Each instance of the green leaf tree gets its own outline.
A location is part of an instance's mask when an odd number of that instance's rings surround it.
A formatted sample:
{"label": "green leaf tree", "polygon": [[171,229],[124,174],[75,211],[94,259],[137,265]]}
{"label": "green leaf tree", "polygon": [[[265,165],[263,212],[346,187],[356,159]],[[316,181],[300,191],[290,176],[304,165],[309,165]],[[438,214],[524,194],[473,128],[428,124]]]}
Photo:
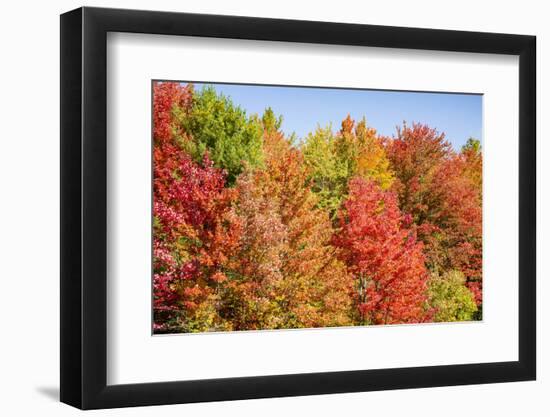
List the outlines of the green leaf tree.
{"label": "green leaf tree", "polygon": [[348,183],[351,178],[356,176],[373,181],[384,190],[390,187],[394,178],[390,168],[390,162],[386,156],[384,148],[376,133],[375,129],[368,127],[364,118],[358,124],[348,115],[343,121],[340,131],[336,134],[333,133],[330,125],[324,128],[318,127],[315,132],[308,135],[302,147],[305,163],[309,170],[313,191],[319,195],[319,207],[328,209],[333,219],[348,191]]}
{"label": "green leaf tree", "polygon": [[473,295],[470,290],[466,287],[466,279],[463,273],[459,271],[453,270],[447,272],[442,275],[433,274],[428,283],[429,302],[430,306],[434,311],[434,321],[439,322],[469,321],[474,319],[474,316],[478,309]]}
{"label": "green leaf tree", "polygon": [[194,91],[192,104],[190,110],[186,112],[181,111],[176,114],[177,120],[187,137],[182,140],[183,146],[196,162],[201,162],[207,152],[209,157],[217,168],[225,169],[227,173],[227,185],[233,185],[237,177],[243,170],[245,164],[251,167],[259,166],[262,161],[262,137],[263,129],[261,121],[255,115],[248,117],[245,111],[234,104],[230,98],[216,92],[213,87],[206,87],[200,91]]}

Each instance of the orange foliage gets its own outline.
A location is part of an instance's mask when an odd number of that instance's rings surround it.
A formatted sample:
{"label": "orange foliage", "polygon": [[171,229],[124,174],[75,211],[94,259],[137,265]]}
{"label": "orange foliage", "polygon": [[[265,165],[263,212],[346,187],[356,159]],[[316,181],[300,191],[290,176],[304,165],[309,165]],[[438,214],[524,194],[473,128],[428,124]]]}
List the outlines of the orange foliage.
{"label": "orange foliage", "polygon": [[264,138],[265,168],[246,172],[238,181],[239,199],[235,210],[243,226],[243,238],[238,256],[240,260],[239,278],[232,282],[234,304],[231,308],[238,328],[274,328],[336,326],[351,323],[348,314],[350,302],[349,295],[351,280],[342,264],[335,257],[335,249],[330,244],[332,229],[327,213],[315,208],[316,198],[307,185],[306,174],[300,151],[292,147],[279,131],[265,131]]}

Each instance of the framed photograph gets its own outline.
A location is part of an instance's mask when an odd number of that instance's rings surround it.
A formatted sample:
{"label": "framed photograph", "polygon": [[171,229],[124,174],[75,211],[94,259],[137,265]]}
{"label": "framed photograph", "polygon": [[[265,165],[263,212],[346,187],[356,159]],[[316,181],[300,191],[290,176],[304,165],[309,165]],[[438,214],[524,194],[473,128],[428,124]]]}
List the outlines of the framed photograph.
{"label": "framed photograph", "polygon": [[92,8],[85,7],[61,15],[61,401],[82,409],[104,408],[534,380],[536,375],[535,37],[530,36],[242,17]]}

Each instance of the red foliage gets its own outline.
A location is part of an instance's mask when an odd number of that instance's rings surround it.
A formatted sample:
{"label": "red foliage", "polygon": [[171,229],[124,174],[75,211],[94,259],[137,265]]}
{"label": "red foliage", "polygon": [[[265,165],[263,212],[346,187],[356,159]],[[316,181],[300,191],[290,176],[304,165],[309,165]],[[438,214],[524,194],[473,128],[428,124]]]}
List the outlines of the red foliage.
{"label": "red foliage", "polygon": [[155,140],[165,142],[171,140],[173,136],[172,113],[175,106],[184,109],[189,109],[192,99],[192,92],[188,86],[184,87],[178,83],[170,82],[155,82],[153,86],[153,136]]}
{"label": "red foliage", "polygon": [[469,287],[476,297],[477,303],[481,303],[482,254],[481,250],[482,216],[480,184],[481,172],[481,157],[474,159],[470,154],[460,155],[453,152],[443,134],[439,134],[436,130],[420,124],[413,124],[412,127],[406,126],[399,130],[397,137],[386,141],[387,153],[397,178],[394,188],[398,192],[401,210],[411,215],[420,240],[424,242],[427,262],[431,269],[438,273],[444,270],[457,269],[463,271],[469,282]]}
{"label": "red foliage", "polygon": [[422,244],[416,241],[415,233],[404,226],[409,219],[403,217],[399,210],[396,196],[393,192],[382,191],[375,183],[359,178],[351,179],[349,186],[350,192],[348,200],[344,202],[339,218],[341,230],[334,238],[334,244],[342,249],[341,257],[356,280],[356,302],[362,322],[377,324],[422,322],[428,318],[425,310],[427,273],[422,252]]}
{"label": "red foliage", "polygon": [[154,307],[156,311],[178,311],[182,306],[191,311],[199,307],[224,279],[223,269],[230,263],[226,254],[231,252],[238,243],[240,232],[238,221],[232,217],[230,209],[231,202],[235,197],[235,190],[225,189],[225,175],[223,171],[214,167],[206,155],[201,166],[194,162],[177,144],[170,126],[173,106],[190,106],[190,90],[173,83],[155,84],[154,98],[155,120],[154,174],[154,200],[153,213],[155,221],[154,240]]}

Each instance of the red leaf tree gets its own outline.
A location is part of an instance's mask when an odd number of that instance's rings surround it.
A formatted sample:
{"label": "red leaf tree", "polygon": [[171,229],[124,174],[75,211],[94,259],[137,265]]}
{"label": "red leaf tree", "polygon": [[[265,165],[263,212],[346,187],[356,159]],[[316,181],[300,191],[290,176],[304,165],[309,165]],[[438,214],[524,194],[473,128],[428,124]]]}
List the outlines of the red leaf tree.
{"label": "red leaf tree", "polygon": [[334,245],[341,248],[340,258],[347,264],[349,272],[354,276],[356,285],[355,300],[360,322],[366,324],[412,323],[425,321],[428,317],[425,307],[428,275],[424,263],[421,243],[417,242],[414,231],[406,227],[411,219],[401,215],[395,193],[383,191],[374,182],[355,177],[350,182],[349,187],[350,193],[339,215],[341,231],[333,238]]}
{"label": "red leaf tree", "polygon": [[477,303],[481,304],[482,254],[481,159],[479,144],[474,142],[459,154],[453,151],[443,134],[439,134],[436,130],[421,124],[413,124],[399,129],[396,138],[386,140],[387,154],[397,178],[393,188],[398,192],[401,211],[411,215],[419,238],[424,243],[427,264],[431,270],[438,274],[455,269],[462,271],[467,278],[469,287],[475,296]]}
{"label": "red leaf tree", "polygon": [[[227,254],[235,250],[240,238],[240,228],[238,220],[231,213],[231,204],[237,195],[235,190],[225,188],[225,174],[222,170],[215,168],[206,155],[201,165],[194,162],[175,141],[176,134],[172,126],[172,115],[175,107],[183,111],[191,104],[189,88],[173,83],[157,83],[154,87],[154,181],[154,251],[153,255],[155,328],[160,331],[169,331],[172,325],[187,330],[209,330],[228,327],[222,318],[217,315],[217,308],[219,287],[226,279],[224,271],[229,268],[231,261]],[[177,132],[180,136],[186,132]]]}

